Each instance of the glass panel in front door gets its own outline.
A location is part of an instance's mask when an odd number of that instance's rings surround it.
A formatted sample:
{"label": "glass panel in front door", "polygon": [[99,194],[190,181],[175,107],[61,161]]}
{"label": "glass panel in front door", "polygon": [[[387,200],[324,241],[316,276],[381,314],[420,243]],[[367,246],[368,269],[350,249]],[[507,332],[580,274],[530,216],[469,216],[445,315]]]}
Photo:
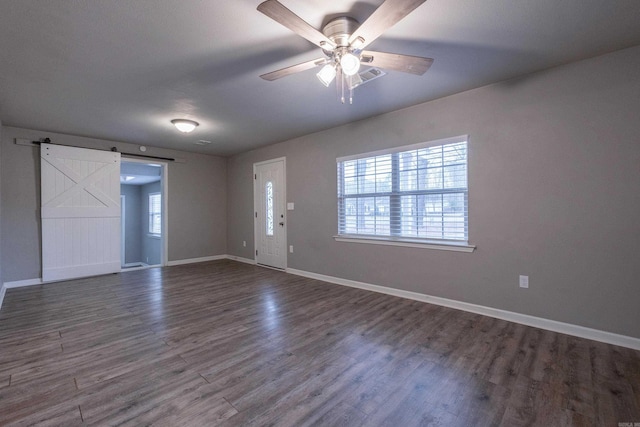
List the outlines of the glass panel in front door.
{"label": "glass panel in front door", "polygon": [[266,198],[265,202],[266,208],[266,232],[267,236],[274,236],[274,214],[273,191],[273,184],[270,180],[266,184],[265,192]]}

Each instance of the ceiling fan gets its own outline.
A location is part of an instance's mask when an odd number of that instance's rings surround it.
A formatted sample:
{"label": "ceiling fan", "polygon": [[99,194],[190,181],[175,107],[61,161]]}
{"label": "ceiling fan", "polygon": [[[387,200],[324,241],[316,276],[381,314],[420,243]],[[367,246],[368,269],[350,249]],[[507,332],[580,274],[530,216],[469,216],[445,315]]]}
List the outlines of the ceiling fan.
{"label": "ceiling fan", "polygon": [[272,81],[299,72],[322,66],[316,76],[327,88],[335,78],[341,102],[345,103],[345,91],[349,93],[349,102],[353,103],[353,89],[365,81],[359,73],[362,64],[374,67],[369,73],[377,76],[383,73],[377,68],[399,71],[422,76],[433,63],[434,59],[407,55],[366,50],[365,47],[374,41],[385,31],[408,15],[427,0],[385,0],[364,23],[360,24],[354,18],[343,16],[330,20],[320,32],[276,0],[266,0],[256,9],[321,48],[323,53],[323,57],[261,75],[264,80]]}

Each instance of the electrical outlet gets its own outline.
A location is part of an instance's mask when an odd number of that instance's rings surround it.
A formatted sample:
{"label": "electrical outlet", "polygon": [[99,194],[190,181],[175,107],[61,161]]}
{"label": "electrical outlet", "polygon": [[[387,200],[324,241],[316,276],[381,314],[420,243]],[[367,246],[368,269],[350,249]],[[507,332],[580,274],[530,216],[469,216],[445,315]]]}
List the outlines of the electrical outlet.
{"label": "electrical outlet", "polygon": [[293,245],[290,245],[289,248],[289,252],[292,253],[293,253]]}
{"label": "electrical outlet", "polygon": [[246,241],[243,241],[243,247],[246,247]]}
{"label": "electrical outlet", "polygon": [[524,275],[520,275],[519,278],[519,286],[522,288],[528,288],[529,286],[529,277]]}

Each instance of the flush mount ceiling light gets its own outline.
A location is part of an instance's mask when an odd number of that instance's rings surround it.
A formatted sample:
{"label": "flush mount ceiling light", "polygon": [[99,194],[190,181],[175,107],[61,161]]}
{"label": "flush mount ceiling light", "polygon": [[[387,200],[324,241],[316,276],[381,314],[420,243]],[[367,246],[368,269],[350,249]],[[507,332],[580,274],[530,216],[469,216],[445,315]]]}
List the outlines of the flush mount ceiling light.
{"label": "flush mount ceiling light", "polygon": [[185,119],[173,119],[175,120],[171,120],[171,123],[180,131],[184,133],[189,133],[193,131],[193,130],[200,124],[196,122],[191,120]]}

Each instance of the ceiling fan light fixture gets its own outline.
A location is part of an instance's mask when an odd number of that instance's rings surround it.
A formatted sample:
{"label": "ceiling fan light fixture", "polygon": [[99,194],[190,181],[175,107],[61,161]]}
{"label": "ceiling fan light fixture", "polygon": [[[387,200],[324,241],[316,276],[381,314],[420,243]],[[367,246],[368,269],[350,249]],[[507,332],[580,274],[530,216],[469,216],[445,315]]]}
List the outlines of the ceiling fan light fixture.
{"label": "ceiling fan light fixture", "polygon": [[348,76],[352,76],[356,74],[359,70],[360,66],[360,60],[357,56],[349,52],[344,54],[340,58],[340,65],[344,74]]}
{"label": "ceiling fan light fixture", "polygon": [[355,40],[350,43],[351,48],[354,49],[358,50],[364,45],[365,41],[363,37],[357,37]]}
{"label": "ceiling fan light fixture", "polygon": [[199,127],[199,123],[192,120],[184,119],[175,119],[170,122],[181,132],[185,133],[189,133],[193,131],[198,125]]}
{"label": "ceiling fan light fixture", "polygon": [[322,84],[328,87],[336,76],[336,70],[334,65],[330,64],[326,64],[316,75]]}

